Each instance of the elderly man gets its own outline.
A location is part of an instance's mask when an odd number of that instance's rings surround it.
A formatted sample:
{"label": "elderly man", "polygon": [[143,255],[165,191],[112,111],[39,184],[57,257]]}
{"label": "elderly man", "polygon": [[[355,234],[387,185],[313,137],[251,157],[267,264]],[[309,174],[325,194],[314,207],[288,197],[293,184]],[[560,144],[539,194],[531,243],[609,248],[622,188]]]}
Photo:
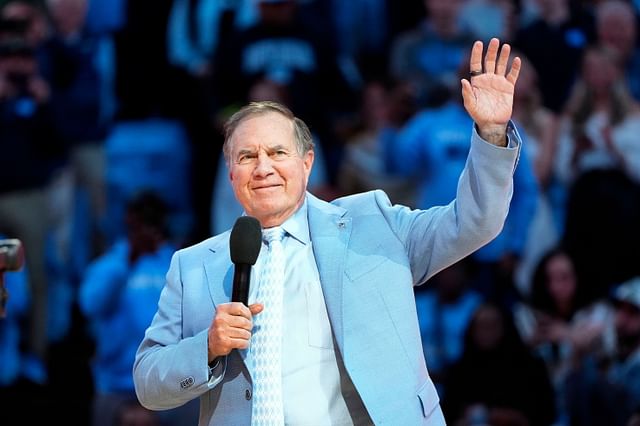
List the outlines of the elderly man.
{"label": "elderly man", "polygon": [[475,42],[470,60],[471,78],[461,80],[465,106],[474,121],[469,159],[459,182],[456,202],[424,211],[391,204],[383,191],[372,191],[325,203],[305,191],[314,158],[313,145],[306,125],[282,105],[268,102],[250,104],[233,115],[227,123],[224,151],[234,192],[247,215],[258,219],[266,236],[278,233],[280,237],[263,244],[253,270],[248,305],[231,301],[233,268],[229,255],[229,231],[175,253],[156,314],[138,351],[134,368],[135,389],[142,404],[154,410],[168,409],[200,397],[200,425],[291,425],[445,424],[436,390],[428,374],[420,340],[413,289],[439,271],[473,252],[499,234],[507,212],[512,192],[512,177],[519,153],[520,140],[509,120],[520,61],[517,57],[507,70],[510,47],[492,38],[483,61],[483,44]]}

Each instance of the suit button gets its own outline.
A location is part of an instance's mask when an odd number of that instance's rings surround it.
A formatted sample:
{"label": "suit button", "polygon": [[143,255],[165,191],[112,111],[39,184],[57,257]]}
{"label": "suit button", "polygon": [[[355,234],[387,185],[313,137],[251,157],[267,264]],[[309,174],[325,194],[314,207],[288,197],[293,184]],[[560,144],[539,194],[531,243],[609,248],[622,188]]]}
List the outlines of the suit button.
{"label": "suit button", "polygon": [[251,390],[250,389],[246,389],[245,394],[245,398],[246,400],[250,400],[252,396]]}

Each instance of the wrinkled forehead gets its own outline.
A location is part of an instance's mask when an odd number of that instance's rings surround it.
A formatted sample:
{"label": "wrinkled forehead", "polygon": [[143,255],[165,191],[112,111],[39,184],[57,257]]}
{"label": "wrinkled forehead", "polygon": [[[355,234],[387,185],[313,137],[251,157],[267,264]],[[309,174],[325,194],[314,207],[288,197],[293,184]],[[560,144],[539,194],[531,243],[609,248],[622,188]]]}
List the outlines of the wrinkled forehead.
{"label": "wrinkled forehead", "polygon": [[229,151],[232,153],[242,149],[265,147],[283,146],[284,147],[295,147],[295,135],[293,122],[289,119],[281,114],[274,112],[267,112],[267,113],[252,115],[245,118],[239,123],[233,132],[229,137]]}

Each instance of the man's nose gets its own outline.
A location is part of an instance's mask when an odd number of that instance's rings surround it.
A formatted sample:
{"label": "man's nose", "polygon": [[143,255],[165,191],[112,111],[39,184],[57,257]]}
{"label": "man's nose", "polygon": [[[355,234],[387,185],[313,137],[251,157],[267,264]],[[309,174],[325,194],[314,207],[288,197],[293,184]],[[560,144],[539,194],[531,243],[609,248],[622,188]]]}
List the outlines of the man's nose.
{"label": "man's nose", "polygon": [[255,175],[260,176],[265,176],[273,172],[273,162],[271,158],[265,153],[260,153],[256,160],[256,166],[254,172]]}

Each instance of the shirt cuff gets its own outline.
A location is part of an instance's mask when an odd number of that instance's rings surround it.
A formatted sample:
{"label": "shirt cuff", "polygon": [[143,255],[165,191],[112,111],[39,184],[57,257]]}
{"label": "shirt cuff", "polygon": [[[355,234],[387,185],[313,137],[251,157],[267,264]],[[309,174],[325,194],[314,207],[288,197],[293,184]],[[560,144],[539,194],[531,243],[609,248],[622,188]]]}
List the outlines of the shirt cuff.
{"label": "shirt cuff", "polygon": [[208,366],[208,382],[207,384],[210,388],[215,386],[221,381],[224,376],[226,369],[226,356],[224,357],[218,357],[213,360]]}

